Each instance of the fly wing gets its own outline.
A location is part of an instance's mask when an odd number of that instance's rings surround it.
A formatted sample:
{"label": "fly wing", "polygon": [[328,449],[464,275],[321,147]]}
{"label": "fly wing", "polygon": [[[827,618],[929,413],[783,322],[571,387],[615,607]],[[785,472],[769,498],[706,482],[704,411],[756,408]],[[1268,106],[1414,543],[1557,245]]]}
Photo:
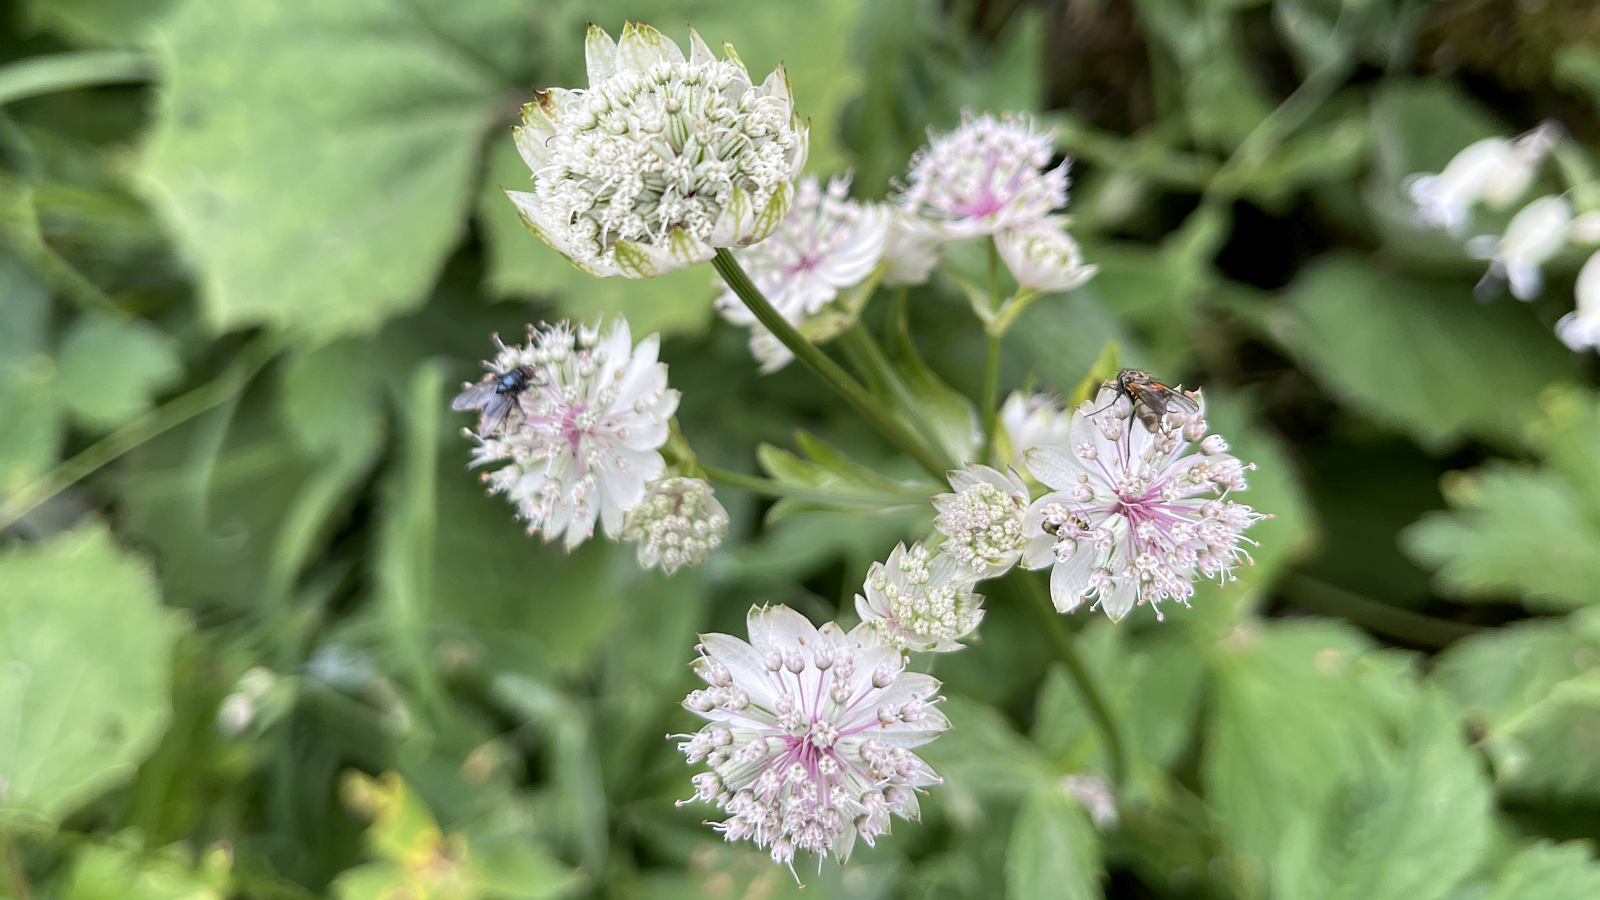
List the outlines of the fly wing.
{"label": "fly wing", "polygon": [[1199,403],[1188,395],[1178,390],[1168,388],[1162,392],[1166,412],[1179,412],[1187,414],[1194,414],[1200,411]]}
{"label": "fly wing", "polygon": [[488,402],[483,406],[483,412],[478,431],[479,437],[485,438],[494,433],[509,413],[515,400],[514,395],[497,393],[492,395]]}
{"label": "fly wing", "polygon": [[452,400],[451,409],[458,412],[471,410],[485,407],[496,394],[496,382],[492,376],[465,389]]}

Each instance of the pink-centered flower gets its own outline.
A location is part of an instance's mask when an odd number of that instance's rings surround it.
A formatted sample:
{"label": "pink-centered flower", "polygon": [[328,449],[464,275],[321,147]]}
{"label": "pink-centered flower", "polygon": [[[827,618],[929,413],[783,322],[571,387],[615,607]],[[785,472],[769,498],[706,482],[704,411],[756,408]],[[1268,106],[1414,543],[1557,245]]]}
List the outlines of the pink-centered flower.
{"label": "pink-centered flower", "polygon": [[909,820],[920,817],[916,788],[941,782],[931,768],[911,751],[949,729],[949,721],[934,705],[939,682],[929,675],[905,671],[906,661],[898,647],[882,641],[871,626],[860,626],[847,634],[832,621],[819,628],[786,606],[752,608],[747,618],[749,642],[724,634],[702,634],[694,670],[709,686],[690,693],[682,705],[709,722],[698,733],[676,736],[690,764],[707,763],[712,771],[694,776],[695,799],[717,805],[728,817],[714,826],[730,841],[747,840],[768,851],[776,862],[792,867],[796,850],[847,859],[858,835],[870,844],[889,829],[891,812]]}
{"label": "pink-centered flower", "polygon": [[533,372],[504,426],[484,437],[468,432],[480,444],[473,451],[472,466],[508,463],[482,476],[492,492],[505,494],[515,505],[518,516],[527,521],[529,533],[541,530],[548,541],[564,533],[568,550],[592,536],[597,519],[610,537],[618,536],[626,513],[642,501],[647,484],[662,475],[666,464],[659,451],[669,435],[669,421],[678,404],[679,393],[667,387],[667,365],[658,361],[659,337],[653,334],[634,346],[627,321],[618,318],[604,331],[561,324],[531,329],[527,345],[501,346],[490,368],[503,373],[523,365]]}
{"label": "pink-centered flower", "polygon": [[[879,204],[865,204],[848,198],[849,176],[832,179],[824,191],[815,176],[808,176],[797,185],[795,200],[775,232],[760,243],[734,252],[746,273],[776,309],[796,328],[836,299],[843,290],[864,282],[881,261],[890,230],[890,209]],[[752,328],[752,350],[768,372],[787,364],[791,354],[756,322],[756,318],[730,288],[716,302],[726,320]]]}
{"label": "pink-centered flower", "polygon": [[964,112],[961,126],[948,134],[936,136],[913,156],[906,184],[892,200],[908,212],[932,222],[947,239],[965,239],[1034,225],[1067,202],[1068,162],[1046,169],[1054,154],[1053,133],[1036,131],[1029,116],[1006,114],[999,118],[987,113],[976,118]]}
{"label": "pink-centered flower", "polygon": [[1053,490],[1031,504],[1025,528],[1031,539],[1023,561],[1029,569],[1052,567],[1051,594],[1058,611],[1070,612],[1089,599],[1117,621],[1138,604],[1157,606],[1166,599],[1188,604],[1196,577],[1231,580],[1235,565],[1250,561],[1243,532],[1264,516],[1230,499],[1232,493],[1246,489],[1246,465],[1226,453],[1227,444],[1220,435],[1207,435],[1203,410],[1193,415],[1167,414],[1153,433],[1134,417],[1127,401],[1106,387],[1095,400],[1080,405],[1072,414],[1067,444],[1034,447],[1026,456],[1032,476]]}

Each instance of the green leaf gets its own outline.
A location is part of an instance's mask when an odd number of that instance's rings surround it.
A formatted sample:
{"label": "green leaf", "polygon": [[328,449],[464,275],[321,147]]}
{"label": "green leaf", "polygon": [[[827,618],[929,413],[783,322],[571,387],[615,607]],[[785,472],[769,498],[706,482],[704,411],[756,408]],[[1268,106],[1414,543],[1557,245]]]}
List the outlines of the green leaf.
{"label": "green leaf", "polygon": [[[1085,662],[1102,690],[1123,732],[1124,744],[1132,754],[1158,768],[1171,766],[1190,741],[1200,705],[1204,668],[1197,648],[1176,631],[1136,636],[1101,618],[1092,622],[1075,637]],[[1092,768],[1101,775],[1109,775],[1109,764],[1103,757],[1101,736],[1084,704],[1083,696],[1062,665],[1053,666],[1037,698],[1032,736],[1040,751],[1065,773]]]}
{"label": "green leaf", "polygon": [[117,836],[111,845],[87,844],[75,855],[61,900],[219,900],[230,895],[231,850],[222,845],[215,846],[196,864],[191,850],[182,845],[175,845],[150,853],[141,852],[142,835],[132,829]]}
{"label": "green leaf", "polygon": [[598,278],[585,274],[527,230],[503,189],[527,190],[532,175],[517,152],[509,133],[492,141],[486,162],[487,176],[479,199],[478,216],[484,227],[489,259],[485,278],[488,291],[501,298],[537,299],[549,302],[564,316],[594,322],[604,313],[626,317],[636,337],[655,332],[670,334],[698,334],[710,323],[713,301],[718,294],[710,267],[699,266],[648,279]]}
{"label": "green leaf", "polygon": [[1254,863],[1256,878],[1276,877],[1281,857],[1295,841],[1308,840],[1311,823],[1338,789],[1361,772],[1364,750],[1381,743],[1387,725],[1380,702],[1353,675],[1368,670],[1365,657],[1373,651],[1371,641],[1354,629],[1331,622],[1303,621],[1279,624],[1257,623],[1244,625],[1214,648],[1215,694],[1201,768],[1205,792],[1224,833],[1243,856]]}
{"label": "green leaf", "polygon": [[805,459],[769,444],[758,445],[757,456],[762,469],[777,482],[796,491],[796,495],[783,498],[770,509],[766,521],[774,522],[798,512],[845,509],[879,512],[925,508],[928,496],[938,490],[935,485],[895,480],[866,467],[807,432],[797,429],[796,438]]}
{"label": "green leaf", "polygon": [[1492,891],[1482,900],[1586,900],[1600,895],[1600,866],[1594,862],[1592,847],[1582,842],[1559,844],[1541,840],[1521,851],[1509,862],[1496,879]]}
{"label": "green leaf", "polygon": [[1494,461],[1470,473],[1459,473],[1446,481],[1446,493],[1453,511],[1429,513],[1401,534],[1402,546],[1421,566],[1437,570],[1434,583],[1444,592],[1467,601],[1490,602],[1518,595],[1530,609],[1560,612],[1600,602],[1600,527],[1565,480],[1546,470]]}
{"label": "green leaf", "polygon": [[0,497],[10,494],[41,477],[56,462],[61,434],[61,417],[55,384],[55,366],[48,353],[50,298],[43,285],[9,253],[0,253],[0,336]]}
{"label": "green leaf", "polygon": [[174,386],[183,374],[175,340],[146,321],[87,312],[76,319],[64,337],[58,357],[57,388],[64,406],[86,425],[99,430],[112,430],[152,408],[153,398]]}
{"label": "green leaf", "polygon": [[182,626],[174,614],[160,606],[158,586],[144,562],[117,549],[103,529],[87,526],[40,543],[15,548],[0,556],[0,827],[49,826],[128,776],[157,742],[169,718],[169,668],[172,645]]}
{"label": "green leaf", "polygon": [[1423,693],[1401,736],[1399,748],[1369,750],[1361,771],[1337,790],[1311,834],[1290,832],[1305,842],[1287,852],[1275,878],[1278,896],[1324,900],[1440,900],[1475,869],[1489,833],[1490,794],[1474,754],[1463,744],[1453,707],[1435,692]]}
{"label": "green leaf", "polygon": [[1593,105],[1600,110],[1600,50],[1585,44],[1574,44],[1561,48],[1555,55],[1554,81],[1558,84],[1570,85],[1587,93]]}
{"label": "green leaf", "polygon": [[1428,514],[1400,535],[1405,550],[1421,564],[1438,569],[1436,581],[1441,590],[1467,600],[1489,600],[1518,595],[1530,609],[1564,611],[1600,602],[1595,586],[1600,570],[1600,415],[1593,396],[1583,391],[1556,389],[1540,397],[1544,416],[1528,431],[1545,462],[1539,467],[1495,461],[1468,473],[1454,473],[1444,480],[1444,492],[1452,510]]}
{"label": "green leaf", "polygon": [[315,456],[326,456],[359,450],[375,445],[381,436],[382,420],[379,410],[378,374],[370,345],[361,340],[347,339],[293,354],[283,370],[282,390],[282,413],[289,430],[305,449]]}
{"label": "green leaf", "polygon": [[1326,256],[1308,266],[1288,289],[1289,311],[1283,323],[1289,347],[1330,392],[1355,411],[1415,439],[1426,449],[1445,450],[1472,436],[1514,444],[1520,442],[1540,392],[1552,382],[1572,377],[1570,354],[1522,303],[1476,304],[1466,284],[1402,277],[1375,268],[1370,261],[1342,252]]}
{"label": "green leaf", "polygon": [[325,332],[371,329],[390,316],[418,306],[462,232],[482,137],[504,107],[504,94],[514,86],[506,45],[528,37],[531,21],[517,0],[464,5],[443,0],[363,0],[331,4],[308,0],[242,5],[222,0],[189,0],[161,23],[156,41],[163,88],[139,172],[197,270],[207,319],[220,331],[257,323]]}
{"label": "green leaf", "polygon": [[1499,789],[1511,795],[1536,798],[1553,796],[1591,802],[1600,796],[1600,764],[1593,751],[1591,735],[1600,729],[1600,623],[1588,612],[1562,620],[1532,620],[1476,635],[1452,645],[1439,659],[1432,678],[1466,710],[1466,717],[1492,762]]}
{"label": "green leaf", "polygon": [[174,5],[174,0],[30,0],[25,5],[25,16],[36,27],[48,28],[80,44],[133,45],[142,40],[154,22]]}
{"label": "green leaf", "polygon": [[607,851],[607,802],[587,711],[564,694],[532,680],[516,675],[502,675],[494,680],[491,690],[498,701],[519,717],[539,729],[550,743],[553,756],[552,773],[558,787],[556,802],[560,820],[567,828],[584,868],[591,872],[602,871]]}
{"label": "green leaf", "polygon": [[1097,836],[1085,810],[1052,786],[1031,791],[1025,798],[1013,822],[1006,858],[1006,899],[1011,900],[1089,900],[1101,897],[1099,850]]}
{"label": "green leaf", "polygon": [[542,900],[565,893],[580,882],[575,875],[547,856],[537,844],[524,840],[514,843],[501,839],[471,839],[459,833],[444,834],[422,799],[393,771],[374,779],[352,770],[345,775],[341,790],[348,808],[373,821],[364,838],[376,861],[345,871],[332,883],[332,894],[340,900],[393,900],[400,897],[426,897],[453,900],[484,898],[511,900]]}

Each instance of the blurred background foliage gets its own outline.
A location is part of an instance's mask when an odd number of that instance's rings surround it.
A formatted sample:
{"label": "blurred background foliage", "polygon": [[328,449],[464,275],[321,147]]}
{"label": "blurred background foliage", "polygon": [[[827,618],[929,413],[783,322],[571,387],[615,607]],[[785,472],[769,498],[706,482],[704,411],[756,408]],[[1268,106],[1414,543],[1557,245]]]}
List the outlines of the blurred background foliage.
{"label": "blurred background foliage", "polygon": [[[28,0],[6,3],[0,36],[0,453],[0,819],[5,895],[22,899],[795,897],[790,874],[702,826],[681,757],[661,735],[695,727],[680,708],[696,631],[736,631],[751,602],[786,602],[816,620],[848,618],[867,565],[926,526],[926,515],[795,512],[765,522],[766,501],[723,488],[735,526],[708,566],[666,578],[637,569],[630,548],[594,540],[569,556],[529,538],[465,468],[468,446],[444,401],[490,345],[533,319],[625,312],[638,334],[661,330],[684,432],[705,460],[751,472],[760,442],[796,451],[797,424],[887,472],[908,468],[794,369],[757,378],[741,332],[713,320],[709,267],[642,282],[586,278],[525,232],[499,189],[525,180],[508,128],[533,86],[583,83],[581,27],[635,19],[734,43],[754,72],[785,62],[812,130],[812,172],[854,171],[857,196],[880,198],[930,127],[951,128],[961,108],[1038,111],[1075,163],[1074,229],[1102,273],[1083,289],[1036,303],[1006,341],[1003,382],[1072,390],[1111,339],[1127,362],[1207,390],[1214,424],[1258,468],[1247,501],[1277,517],[1257,527],[1256,566],[1158,625],[1145,609],[1115,628],[1091,614],[1069,619],[1126,730],[1134,760],[1117,822],[1094,824],[1060,779],[1108,773],[1108,758],[1073,686],[1010,581],[993,584],[981,643],[935,662],[955,728],[926,753],[947,781],[924,802],[924,821],[805,878],[807,898],[1288,898],[1320,900],[1577,900],[1599,896],[1600,696],[1600,427],[1593,366],[1551,337],[1581,259],[1557,258],[1538,302],[1473,302],[1481,265],[1440,234],[1416,230],[1400,183],[1477,139],[1558,118],[1581,143],[1600,143],[1600,12],[1587,0],[760,0]],[[955,283],[938,280],[911,295],[915,342],[940,377],[969,393],[978,386],[983,344]]]}

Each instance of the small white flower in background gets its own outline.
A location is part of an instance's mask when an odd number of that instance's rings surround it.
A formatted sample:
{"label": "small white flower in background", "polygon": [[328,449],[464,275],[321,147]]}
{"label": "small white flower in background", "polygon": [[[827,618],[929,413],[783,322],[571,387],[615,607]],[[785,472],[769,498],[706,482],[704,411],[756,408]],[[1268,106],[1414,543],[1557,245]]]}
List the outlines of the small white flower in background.
{"label": "small white flower in background", "polygon": [[1058,781],[1058,789],[1063,795],[1080,803],[1088,812],[1095,825],[1103,830],[1114,826],[1120,821],[1114,794],[1106,780],[1093,775],[1073,774],[1064,776]]}
{"label": "small white flower in background", "polygon": [[[890,212],[879,204],[864,204],[847,198],[850,176],[832,179],[824,192],[813,175],[799,183],[792,206],[772,236],[735,254],[755,285],[790,323],[797,326],[837,298],[841,290],[863,282],[880,263],[889,234]],[[724,317],[735,324],[757,326],[755,317],[732,290],[727,290],[716,302]],[[781,354],[758,351],[755,342],[762,336],[773,345],[778,344],[765,329],[752,329],[752,349],[769,370],[779,368],[791,358],[785,348]]]}
{"label": "small white flower in background", "polygon": [[782,219],[808,151],[808,129],[794,112],[791,88],[781,66],[757,86],[730,46],[724,45],[727,59],[719,59],[691,28],[689,55],[651,26],[628,23],[616,44],[604,31],[591,24],[586,42],[589,88],[542,90],[523,110],[523,124],[515,130],[516,144],[534,177],[533,192],[507,191],[529,229],[587,273],[600,276],[650,277],[710,260],[716,248],[746,246],[766,238]]}
{"label": "small white flower in background", "polygon": [[661,476],[666,464],[658,449],[665,443],[680,395],[667,387],[667,365],[658,362],[659,338],[654,334],[634,346],[627,321],[618,318],[604,331],[580,327],[576,331],[566,322],[530,330],[528,344],[502,347],[490,366],[495,372],[525,365],[535,373],[517,399],[518,408],[499,430],[484,438],[468,432],[480,445],[473,450],[473,467],[505,461],[507,465],[483,476],[493,493],[506,494],[531,532],[542,531],[547,541],[565,533],[565,547],[570,550],[592,536],[597,519],[610,537],[616,537],[624,523],[624,515],[644,498],[646,484]]}
{"label": "small white flower in background", "polygon": [[1011,449],[1011,465],[1015,468],[1025,468],[1027,451],[1036,446],[1051,444],[1066,445],[1071,418],[1061,408],[1057,399],[1048,394],[1040,393],[1025,394],[1016,390],[1007,399],[1000,409],[1000,421]]}
{"label": "small white flower in background", "polygon": [[241,734],[255,722],[259,704],[277,683],[277,676],[272,670],[258,666],[247,671],[240,677],[231,693],[225,697],[219,707],[217,718],[217,724],[220,731],[231,738]]}
{"label": "small white flower in background", "polygon": [[1068,161],[1046,170],[1054,153],[1053,132],[1036,132],[1031,116],[1007,114],[998,119],[987,113],[975,119],[964,111],[961,126],[948,134],[934,137],[913,156],[906,185],[891,199],[909,213],[930,221],[946,239],[965,239],[1032,225],[1067,203]]}
{"label": "small white flower in background", "polygon": [[1600,250],[1589,257],[1580,271],[1575,287],[1576,307],[1574,311],[1565,315],[1556,323],[1555,330],[1558,337],[1572,349],[1579,352],[1600,348]]}
{"label": "small white flower in background", "polygon": [[1065,220],[1061,217],[1051,216],[1031,225],[1000,232],[994,237],[999,254],[1020,286],[1040,292],[1058,292],[1070,290],[1086,282],[1097,272],[1098,266],[1084,263],[1081,251],[1076,241],[1064,231]]}
{"label": "small white flower in background", "polygon": [[884,260],[889,264],[881,282],[888,287],[926,284],[932,270],[939,262],[939,232],[925,220],[907,213],[897,206],[888,205],[892,216],[887,243],[884,252]]}
{"label": "small white flower in background", "polygon": [[1052,567],[1051,596],[1059,612],[1070,612],[1090,598],[1114,621],[1122,618],[1138,603],[1150,603],[1161,617],[1158,604],[1165,599],[1187,604],[1196,577],[1231,580],[1233,567],[1249,556],[1241,546],[1244,531],[1265,516],[1227,498],[1232,492],[1246,490],[1245,465],[1226,453],[1227,443],[1218,435],[1207,436],[1203,410],[1195,415],[1167,414],[1154,433],[1132,418],[1128,403],[1115,403],[1117,394],[1109,387],[1074,411],[1067,446],[1039,446],[1028,452],[1028,467],[1033,476],[1053,490],[1030,505],[1025,532],[1031,537],[1023,562],[1029,569]]}
{"label": "small white flower in background", "polygon": [[856,608],[861,620],[876,629],[888,642],[912,651],[943,652],[964,649],[959,640],[974,631],[983,619],[982,597],[973,593],[975,581],[952,557],[942,554],[933,557],[919,542],[907,549],[902,542],[892,551],[886,564],[873,562],[864,585],[865,596],[856,595]]}
{"label": "small white flower in background", "polygon": [[700,566],[726,536],[729,518],[707,482],[698,478],[670,477],[648,484],[643,500],[627,514],[621,539],[639,542],[638,557],[641,566],[647,569],[658,566],[669,576],[682,566]]}
{"label": "small white flower in background", "polygon": [[1537,297],[1543,286],[1541,266],[1565,246],[1572,217],[1571,205],[1563,197],[1548,195],[1531,201],[1514,216],[1499,240],[1485,234],[1468,242],[1468,248],[1476,257],[1490,260],[1490,268],[1478,288],[1479,299],[1491,299],[1501,280],[1509,283],[1511,292],[1517,299],[1527,301]]}
{"label": "small white flower in background", "polygon": [[899,647],[883,642],[871,626],[859,626],[848,634],[831,622],[818,628],[786,606],[752,608],[747,619],[749,642],[724,634],[702,634],[694,669],[709,687],[691,692],[682,705],[710,722],[677,746],[691,764],[706,762],[712,771],[694,776],[695,800],[716,804],[729,817],[713,826],[730,841],[749,840],[791,869],[797,850],[847,860],[858,835],[870,844],[888,830],[890,813],[912,820],[920,816],[916,788],[941,782],[931,768],[910,750],[930,741],[949,728],[949,721],[934,705],[940,683],[929,675],[904,671],[906,661]]}
{"label": "small white flower in background", "polygon": [[1505,209],[1523,196],[1531,185],[1546,156],[1554,145],[1558,135],[1557,128],[1552,122],[1545,122],[1520,136],[1512,143],[1510,151],[1502,163],[1491,171],[1483,187],[1483,201],[1493,209]]}
{"label": "small white flower in background", "polygon": [[1491,183],[1497,184],[1502,194],[1514,176],[1507,178],[1506,170],[1513,165],[1517,156],[1515,143],[1504,138],[1492,137],[1474,142],[1457,153],[1440,173],[1412,175],[1403,186],[1416,207],[1414,218],[1418,226],[1442,228],[1453,236],[1461,236],[1470,222],[1472,207],[1483,198]]}
{"label": "small white flower in background", "polygon": [[996,579],[1017,563],[1029,541],[1023,527],[1030,497],[1027,486],[1015,472],[1002,473],[987,466],[969,463],[965,468],[948,472],[949,482],[954,491],[931,499],[937,511],[933,524],[946,538],[939,551],[950,556],[976,580]]}
{"label": "small white flower in background", "polygon": [[1573,218],[1569,230],[1569,238],[1573,243],[1592,246],[1600,244],[1600,211],[1590,211],[1578,215]]}

